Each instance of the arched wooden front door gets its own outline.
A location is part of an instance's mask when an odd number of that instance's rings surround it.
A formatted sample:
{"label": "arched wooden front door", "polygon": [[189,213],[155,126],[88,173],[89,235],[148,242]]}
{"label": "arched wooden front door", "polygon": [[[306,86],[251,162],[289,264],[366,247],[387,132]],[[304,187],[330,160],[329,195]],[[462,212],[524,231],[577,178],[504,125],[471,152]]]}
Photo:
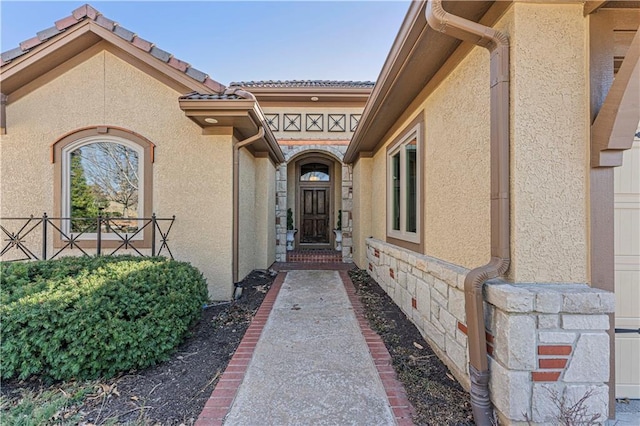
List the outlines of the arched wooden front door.
{"label": "arched wooden front door", "polygon": [[332,185],[331,176],[333,167],[331,163],[322,159],[314,158],[301,163],[297,169],[298,187],[298,222],[300,226],[299,237],[300,248],[327,248],[331,247],[332,219]]}

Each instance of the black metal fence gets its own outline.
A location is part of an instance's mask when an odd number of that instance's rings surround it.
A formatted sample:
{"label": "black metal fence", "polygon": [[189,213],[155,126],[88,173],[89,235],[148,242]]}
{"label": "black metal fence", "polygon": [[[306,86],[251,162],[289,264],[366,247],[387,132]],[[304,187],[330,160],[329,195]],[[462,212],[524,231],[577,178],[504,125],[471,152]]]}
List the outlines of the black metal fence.
{"label": "black metal fence", "polygon": [[[175,216],[168,218],[158,218],[155,213],[149,218],[131,218],[100,216],[92,218],[61,218],[49,217],[45,212],[41,217],[15,218],[0,218],[0,229],[3,240],[0,258],[4,261],[18,261],[54,259],[65,251],[76,249],[83,255],[114,255],[122,250],[133,250],[128,253],[145,257],[140,246],[146,230],[150,234],[150,256],[168,255],[173,260],[173,255],[168,245],[170,232],[175,221]],[[48,251],[54,240],[59,241],[50,254]]]}

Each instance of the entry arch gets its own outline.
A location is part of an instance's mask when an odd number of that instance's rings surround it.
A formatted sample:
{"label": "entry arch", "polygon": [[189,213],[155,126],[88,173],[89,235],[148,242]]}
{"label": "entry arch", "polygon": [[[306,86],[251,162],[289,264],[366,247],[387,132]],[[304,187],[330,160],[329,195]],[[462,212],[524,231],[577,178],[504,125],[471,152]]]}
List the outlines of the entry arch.
{"label": "entry arch", "polygon": [[295,238],[295,245],[299,250],[312,249],[332,249],[335,244],[335,236],[333,230],[336,226],[337,215],[341,207],[342,185],[342,164],[339,157],[334,153],[322,150],[304,150],[291,155],[287,164],[288,207],[292,209],[298,231]]}

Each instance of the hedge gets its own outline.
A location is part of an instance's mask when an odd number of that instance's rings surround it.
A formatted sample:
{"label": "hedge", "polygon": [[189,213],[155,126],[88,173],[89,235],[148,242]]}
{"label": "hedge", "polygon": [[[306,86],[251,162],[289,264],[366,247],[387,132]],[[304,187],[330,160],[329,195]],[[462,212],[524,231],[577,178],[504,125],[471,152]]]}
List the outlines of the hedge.
{"label": "hedge", "polygon": [[16,377],[23,379],[35,374],[53,380],[84,379],[113,376],[119,372],[146,367],[167,359],[171,352],[184,338],[189,328],[201,315],[203,305],[207,300],[206,283],[201,273],[189,264],[160,258],[137,258],[128,256],[106,257],[78,258],[70,257],[54,260],[25,263],[0,264],[0,314],[2,338],[0,349],[0,376],[4,379]]}

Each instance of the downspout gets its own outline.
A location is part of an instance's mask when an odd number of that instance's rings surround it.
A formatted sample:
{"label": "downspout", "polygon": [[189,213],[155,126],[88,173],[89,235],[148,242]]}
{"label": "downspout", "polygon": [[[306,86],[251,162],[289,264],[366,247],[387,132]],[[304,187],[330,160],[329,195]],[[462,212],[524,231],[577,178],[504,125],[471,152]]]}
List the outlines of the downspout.
{"label": "downspout", "polygon": [[469,41],[490,51],[490,106],[491,128],[490,156],[491,166],[491,259],[486,265],[470,270],[465,279],[465,306],[467,321],[469,349],[469,367],[471,383],[471,402],[475,423],[480,426],[489,426],[495,424],[489,390],[489,373],[486,344],[483,298],[483,287],[486,281],[504,275],[510,264],[509,148],[509,113],[509,43],[507,35],[499,31],[451,14],[445,11],[442,6],[442,0],[428,0],[426,8],[426,19],[430,26],[436,30],[462,40]]}
{"label": "downspout", "polygon": [[244,147],[247,146],[264,137],[265,133],[264,126],[261,124],[258,125],[258,133],[248,138],[233,144],[233,239],[232,243],[233,247],[233,257],[232,261],[233,277],[234,286],[238,281],[239,269],[239,186],[239,174],[240,170],[239,157],[239,150]]}

